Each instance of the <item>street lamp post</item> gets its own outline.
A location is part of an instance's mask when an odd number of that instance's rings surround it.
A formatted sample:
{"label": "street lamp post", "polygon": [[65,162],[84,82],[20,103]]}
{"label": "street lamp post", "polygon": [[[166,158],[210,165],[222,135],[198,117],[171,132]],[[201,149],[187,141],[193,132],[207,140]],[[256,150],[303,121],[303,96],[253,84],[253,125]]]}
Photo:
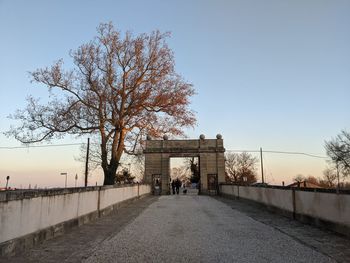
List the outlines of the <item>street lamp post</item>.
{"label": "street lamp post", "polygon": [[61,175],[65,175],[65,188],[67,188],[67,172],[63,172],[65,173],[61,173]]}
{"label": "street lamp post", "polygon": [[75,178],[75,188],[77,186],[77,182],[78,176],[76,173]]}
{"label": "street lamp post", "polygon": [[7,176],[6,179],[6,185],[5,189],[7,190],[8,186],[8,181],[9,183],[10,176]]}

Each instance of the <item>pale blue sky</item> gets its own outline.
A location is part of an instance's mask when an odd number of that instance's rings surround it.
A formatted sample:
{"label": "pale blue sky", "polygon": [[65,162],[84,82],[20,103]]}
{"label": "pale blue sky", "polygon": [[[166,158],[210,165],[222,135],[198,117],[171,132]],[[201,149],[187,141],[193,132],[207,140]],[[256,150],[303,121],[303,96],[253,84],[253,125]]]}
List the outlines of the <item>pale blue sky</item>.
{"label": "pale blue sky", "polygon": [[[45,90],[30,83],[27,72],[50,64],[61,57],[68,67],[71,63],[68,52],[94,37],[96,26],[101,22],[112,21],[120,31],[131,30],[136,34],[156,29],[173,32],[168,42],[175,54],[177,71],[194,84],[197,94],[193,99],[192,108],[197,112],[198,126],[187,132],[189,137],[198,137],[202,132],[208,137],[214,137],[218,132],[224,136],[226,149],[257,149],[261,147],[272,150],[297,151],[324,154],[324,141],[334,136],[342,129],[349,129],[350,67],[350,1],[305,1],[284,0],[269,1],[225,0],[200,1],[41,1],[37,0],[29,1],[0,0],[0,132],[6,131],[12,122],[5,117],[24,105],[25,97],[30,94],[44,98],[47,94]],[[313,165],[314,160],[304,159],[291,167],[281,165],[284,161],[270,156],[271,170],[279,180],[281,173],[291,176],[299,172],[319,176],[324,167],[323,161]],[[0,151],[0,186],[5,171],[15,171],[8,156],[17,154]],[[19,144],[0,135],[0,146],[11,146]]]}

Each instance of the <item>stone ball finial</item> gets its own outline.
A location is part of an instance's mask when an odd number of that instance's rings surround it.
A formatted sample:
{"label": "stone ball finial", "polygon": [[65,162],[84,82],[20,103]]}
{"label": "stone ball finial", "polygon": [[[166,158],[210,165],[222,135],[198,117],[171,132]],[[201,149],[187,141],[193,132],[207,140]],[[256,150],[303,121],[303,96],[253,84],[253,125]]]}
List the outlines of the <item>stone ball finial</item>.
{"label": "stone ball finial", "polygon": [[205,139],[205,135],[203,134],[201,134],[199,138],[202,140],[204,140]]}
{"label": "stone ball finial", "polygon": [[222,135],[221,134],[217,134],[216,137],[218,139],[222,139]]}
{"label": "stone ball finial", "polygon": [[168,136],[166,135],[164,135],[163,138],[163,140],[168,140]]}
{"label": "stone ball finial", "polygon": [[152,139],[150,135],[147,135],[146,138],[147,140],[151,140]]}

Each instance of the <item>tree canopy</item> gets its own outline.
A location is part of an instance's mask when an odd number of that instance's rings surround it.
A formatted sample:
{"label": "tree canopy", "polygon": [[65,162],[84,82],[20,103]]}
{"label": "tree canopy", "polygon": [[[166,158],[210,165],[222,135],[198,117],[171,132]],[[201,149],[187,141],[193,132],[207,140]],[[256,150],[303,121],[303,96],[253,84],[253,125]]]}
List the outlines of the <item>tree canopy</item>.
{"label": "tree canopy", "polygon": [[250,154],[246,152],[239,153],[241,154],[235,153],[227,153],[225,156],[225,163],[226,177],[229,182],[233,182],[243,184],[249,184],[253,183],[257,181],[256,169],[256,165],[258,161],[258,159]]}
{"label": "tree canopy", "polygon": [[344,130],[334,138],[329,141],[326,141],[325,146],[327,153],[333,163],[340,172],[343,177],[347,177],[350,173],[350,133]]}
{"label": "tree canopy", "polygon": [[29,96],[27,107],[22,110],[18,110],[12,117],[22,123],[17,127],[12,127],[6,134],[12,136],[24,143],[39,142],[56,138],[60,138],[68,134],[78,136],[88,135],[97,137],[100,145],[101,165],[105,175],[104,184],[113,184],[121,156],[124,152],[135,153],[141,140],[147,134],[154,137],[159,137],[164,134],[175,135],[182,135],[184,127],[192,126],[196,123],[194,113],[189,109],[190,97],[195,94],[192,85],[184,80],[175,70],[174,54],[165,41],[170,34],[157,31],[147,34],[142,34],[135,36],[129,32],[123,35],[113,27],[111,23],[98,25],[97,36],[91,41],[70,52],[74,65],[74,69],[64,69],[63,61],[59,60],[50,67],[41,68],[30,73],[33,82],[42,84],[48,88],[50,96],[50,101],[42,105],[38,99]]}
{"label": "tree canopy", "polygon": [[200,181],[200,171],[199,166],[198,159],[192,158],[189,161],[190,169],[191,173],[191,177],[190,179],[191,183],[199,183]]}

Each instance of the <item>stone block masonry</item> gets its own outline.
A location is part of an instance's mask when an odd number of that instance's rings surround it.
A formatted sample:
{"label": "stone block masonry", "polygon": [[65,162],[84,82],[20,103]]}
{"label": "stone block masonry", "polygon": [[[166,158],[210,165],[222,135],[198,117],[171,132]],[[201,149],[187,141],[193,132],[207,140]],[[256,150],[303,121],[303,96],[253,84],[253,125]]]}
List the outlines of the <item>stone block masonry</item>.
{"label": "stone block masonry", "polygon": [[[206,139],[202,134],[198,140],[168,140],[168,136],[164,136],[163,140],[152,140],[149,136],[145,142],[146,147],[144,151],[145,157],[145,167],[144,182],[152,185],[155,190],[155,180],[160,180],[161,193],[166,195],[170,193],[170,189],[169,185],[170,181],[170,159],[174,157],[197,157],[199,160],[200,185],[201,185],[200,193],[206,194],[213,191],[217,194],[218,188],[218,183],[222,183],[225,182],[225,159],[224,154],[225,150],[222,137],[219,133],[215,139]],[[208,185],[209,176],[213,176],[217,178],[215,184]]]}

